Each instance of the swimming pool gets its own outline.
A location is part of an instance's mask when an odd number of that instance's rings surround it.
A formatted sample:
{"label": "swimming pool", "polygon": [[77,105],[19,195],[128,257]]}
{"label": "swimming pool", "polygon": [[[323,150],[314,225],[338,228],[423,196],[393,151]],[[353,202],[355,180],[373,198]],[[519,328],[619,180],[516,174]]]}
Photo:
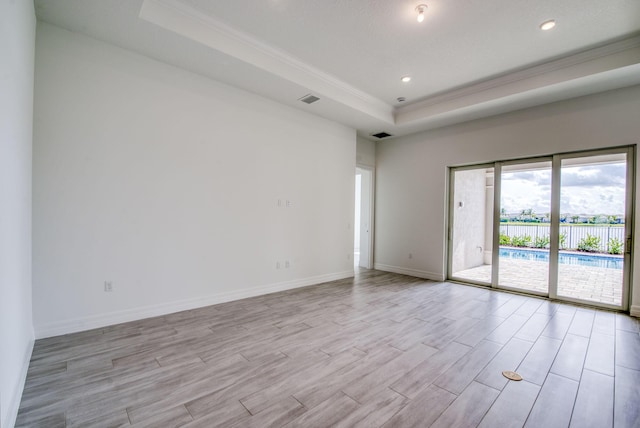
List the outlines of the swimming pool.
{"label": "swimming pool", "polygon": [[[559,263],[564,264],[586,266],[613,269],[623,269],[623,256],[596,255],[570,252],[561,252],[559,254]],[[520,260],[526,260],[548,262],[549,258],[549,251],[541,250],[532,250],[500,247],[499,257],[506,258]]]}

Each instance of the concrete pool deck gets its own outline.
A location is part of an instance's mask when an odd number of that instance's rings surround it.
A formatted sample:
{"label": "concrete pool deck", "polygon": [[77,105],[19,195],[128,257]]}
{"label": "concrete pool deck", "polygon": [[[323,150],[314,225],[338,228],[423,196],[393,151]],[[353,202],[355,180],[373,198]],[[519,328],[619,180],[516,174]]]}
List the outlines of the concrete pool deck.
{"label": "concrete pool deck", "polygon": [[[623,270],[575,265],[559,264],[558,296],[567,297],[598,303],[620,305],[622,300]],[[548,263],[539,261],[519,260],[504,258],[500,258],[499,284],[506,287],[544,293],[548,293]],[[491,281],[491,265],[484,265],[454,273],[455,278],[490,283]]]}

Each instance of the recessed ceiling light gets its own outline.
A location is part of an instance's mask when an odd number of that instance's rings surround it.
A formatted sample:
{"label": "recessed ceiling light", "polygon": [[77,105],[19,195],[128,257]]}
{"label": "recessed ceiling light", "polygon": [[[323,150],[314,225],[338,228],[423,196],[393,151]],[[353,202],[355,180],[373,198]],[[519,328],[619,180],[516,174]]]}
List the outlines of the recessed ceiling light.
{"label": "recessed ceiling light", "polygon": [[540,29],[545,31],[554,28],[556,24],[555,20],[549,20],[547,21],[546,21],[541,24],[540,25]]}
{"label": "recessed ceiling light", "polygon": [[424,14],[427,8],[427,5],[423,4],[419,4],[415,9],[418,13],[417,20],[419,23],[423,22],[425,17]]}
{"label": "recessed ceiling light", "polygon": [[411,81],[411,77],[409,76],[405,76],[401,78],[401,80],[403,83],[407,83]]}

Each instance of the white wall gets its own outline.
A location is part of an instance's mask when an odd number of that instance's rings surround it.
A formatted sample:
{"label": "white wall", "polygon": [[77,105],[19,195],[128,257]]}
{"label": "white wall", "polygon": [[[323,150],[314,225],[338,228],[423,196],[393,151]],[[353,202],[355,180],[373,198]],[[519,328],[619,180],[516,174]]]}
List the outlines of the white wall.
{"label": "white wall", "polygon": [[[447,167],[450,166],[606,147],[636,144],[640,141],[640,87],[632,87],[520,111],[378,143],[376,149],[376,230],[375,255],[377,267],[442,280],[445,276],[445,223],[447,192]],[[640,240],[635,239],[635,271],[633,284],[633,313],[640,313]],[[636,197],[636,213],[639,207],[640,197]],[[406,257],[411,251],[413,259]],[[640,186],[636,185],[636,192],[640,191]]]}
{"label": "white wall", "polygon": [[376,155],[375,151],[376,149],[376,143],[363,138],[359,136],[357,138],[357,148],[356,161],[358,165],[371,167],[375,167],[375,163]]}
{"label": "white wall", "polygon": [[452,271],[456,272],[483,265],[484,259],[486,205],[486,168],[456,171],[455,175],[454,206],[454,219],[452,227]]}
{"label": "white wall", "polygon": [[0,5],[0,216],[0,426],[4,428],[13,426],[21,397],[33,343],[32,303],[31,298],[31,195],[34,49],[36,24],[33,1],[2,1]]}
{"label": "white wall", "polygon": [[[36,47],[34,154],[34,320],[37,338],[284,289],[352,276],[353,232],[356,138],[354,130],[101,42],[39,22]],[[103,282],[112,280],[114,292],[104,293]]]}

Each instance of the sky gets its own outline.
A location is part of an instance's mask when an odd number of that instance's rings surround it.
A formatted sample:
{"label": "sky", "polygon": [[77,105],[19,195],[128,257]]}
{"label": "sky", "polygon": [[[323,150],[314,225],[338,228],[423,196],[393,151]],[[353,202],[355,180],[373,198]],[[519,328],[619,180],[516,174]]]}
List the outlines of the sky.
{"label": "sky", "polygon": [[[566,166],[562,167],[561,190],[561,203],[560,210],[561,214],[583,215],[622,215],[624,211],[626,166],[624,162],[585,166]],[[541,215],[550,212],[551,184],[551,169],[520,172],[504,172],[502,179],[502,206],[508,214],[519,213],[525,209],[533,209],[534,213]]]}

